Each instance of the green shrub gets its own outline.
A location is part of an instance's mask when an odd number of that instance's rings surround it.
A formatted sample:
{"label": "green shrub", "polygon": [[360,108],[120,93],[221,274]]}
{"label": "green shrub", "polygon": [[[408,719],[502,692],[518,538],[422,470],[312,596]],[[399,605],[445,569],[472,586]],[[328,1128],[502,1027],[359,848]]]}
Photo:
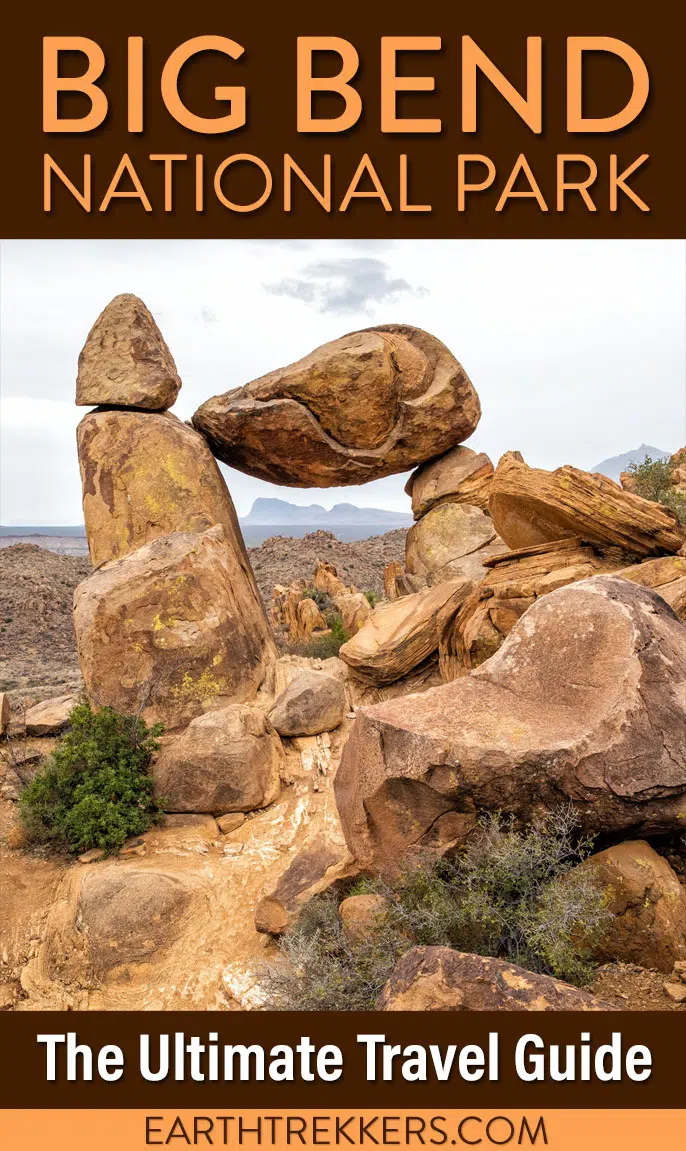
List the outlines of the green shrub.
{"label": "green shrub", "polygon": [[374,608],[379,602],[381,598],[377,593],[370,589],[369,589],[364,592],[365,597],[372,608]]}
{"label": "green shrub", "polygon": [[318,896],[307,904],[292,929],[279,940],[280,960],[270,965],[265,978],[272,1007],[303,1010],[370,1010],[399,957],[415,945],[437,945],[508,960],[535,972],[553,975],[575,984],[588,982],[593,972],[592,952],[611,920],[606,897],[584,870],[572,870],[591,853],[592,839],[577,836],[572,807],[564,807],[522,831],[500,816],[486,817],[464,850],[452,860],[416,856],[394,879],[363,879],[345,894],[377,893],[385,896],[388,910],[378,919],[375,929],[359,939],[348,935],[342,927],[335,895]]}
{"label": "green shrub", "polygon": [[331,607],[332,603],[331,598],[327,592],[311,586],[306,586],[303,591],[303,598],[307,598],[313,600],[320,609],[325,609]]}
{"label": "green shrub", "polygon": [[672,466],[668,457],[655,460],[647,455],[641,463],[631,462],[627,470],[635,481],[635,493],[646,499],[663,504],[675,511],[681,523],[686,523],[686,495],[675,488],[672,481]]}
{"label": "green shrub", "polygon": [[93,712],[88,702],[79,702],[70,714],[70,729],[60,741],[44,766],[20,794],[20,812],[30,840],[49,845],[57,850],[81,852],[98,846],[108,852],[117,850],[129,837],[143,833],[159,818],[160,810],[152,795],[152,780],[149,769],[153,752],[158,748],[157,738],[162,729],[157,725],[149,729],[139,717],[121,714],[108,707]]}
{"label": "green shrub", "polygon": [[344,627],[342,618],[339,612],[335,611],[329,611],[326,616],[327,627],[330,629],[332,640],[336,645],[336,655],[342,645],[350,639],[350,634]]}

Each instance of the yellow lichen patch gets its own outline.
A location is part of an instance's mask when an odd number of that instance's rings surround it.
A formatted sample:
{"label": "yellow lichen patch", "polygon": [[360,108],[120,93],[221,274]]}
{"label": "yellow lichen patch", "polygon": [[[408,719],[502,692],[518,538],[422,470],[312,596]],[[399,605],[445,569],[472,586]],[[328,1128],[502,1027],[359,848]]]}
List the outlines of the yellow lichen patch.
{"label": "yellow lichen patch", "polygon": [[215,677],[210,670],[206,669],[199,677],[195,678],[188,672],[183,673],[181,683],[172,689],[172,694],[177,698],[189,701],[201,701],[230,693],[230,685],[225,677]]}

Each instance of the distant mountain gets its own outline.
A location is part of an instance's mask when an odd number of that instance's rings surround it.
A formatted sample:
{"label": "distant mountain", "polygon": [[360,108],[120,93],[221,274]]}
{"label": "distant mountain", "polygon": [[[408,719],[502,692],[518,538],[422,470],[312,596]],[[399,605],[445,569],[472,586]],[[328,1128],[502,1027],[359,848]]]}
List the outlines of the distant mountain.
{"label": "distant mountain", "polygon": [[392,528],[409,527],[413,521],[411,514],[394,512],[376,508],[360,508],[348,503],[337,504],[329,510],[320,505],[299,506],[280,499],[259,497],[254,502],[249,514],[241,519],[241,523],[251,526],[256,525],[282,526],[293,525],[319,526],[329,528],[338,526],[364,524]]}
{"label": "distant mountain", "polygon": [[598,464],[591,469],[592,472],[598,472],[618,482],[621,472],[626,471],[631,462],[642,463],[646,456],[650,456],[653,461],[670,456],[671,453],[642,443],[638,448],[618,456],[607,459]]}

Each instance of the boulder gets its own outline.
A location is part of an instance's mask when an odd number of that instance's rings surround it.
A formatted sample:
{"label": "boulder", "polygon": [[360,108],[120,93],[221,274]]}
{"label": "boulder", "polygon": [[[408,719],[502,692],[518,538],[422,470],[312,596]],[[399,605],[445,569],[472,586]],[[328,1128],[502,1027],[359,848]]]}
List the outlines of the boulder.
{"label": "boulder", "polygon": [[534,973],[506,961],[474,954],[460,953],[447,947],[425,946],[413,948],[400,959],[377,1001],[377,1011],[588,1011],[613,1010],[610,1006],[586,992],[549,976]]}
{"label": "boulder", "polygon": [[313,582],[316,589],[327,594],[333,599],[340,595],[348,594],[352,590],[348,587],[339,579],[336,567],[327,561],[319,561],[315,570]]}
{"label": "boulder", "polygon": [[172,406],[182,385],[173,358],[152,315],[141,299],[129,293],[116,296],[102,312],[91,329],[79,357],[76,390],[76,403],[81,406],[100,405],[116,405],[121,407],[164,410]]}
{"label": "boulder", "polygon": [[342,681],[320,671],[304,670],[299,672],[277,699],[269,713],[270,722],[278,733],[285,737],[313,735],[332,730],[341,724],[347,710],[345,688]]}
{"label": "boulder", "polygon": [[199,434],[169,413],[136,412],[111,410],[88,413],[77,428],[77,442],[82,481],[84,514],[91,558],[93,566],[121,557],[156,538],[178,531],[199,533],[217,524],[221,525],[247,579],[255,585],[232,500],[220,471],[206,443]]}
{"label": "boulder", "polygon": [[372,613],[372,607],[364,593],[360,592],[351,592],[336,596],[334,603],[340,614],[344,631],[351,637],[357,633]]}
{"label": "boulder", "polygon": [[392,601],[412,593],[413,589],[406,577],[403,565],[398,561],[392,561],[384,568],[384,596],[387,600]]}
{"label": "boulder", "polygon": [[302,907],[315,895],[323,893],[335,884],[358,873],[358,868],[346,849],[331,841],[330,836],[317,833],[305,842],[295,857],[280,877],[272,891],[262,896],[258,903],[255,914],[255,927],[258,932],[274,935],[282,934],[293,923]]}
{"label": "boulder", "polygon": [[189,904],[189,892],[180,878],[162,871],[126,869],[111,864],[85,871],[81,881],[77,907],[77,924],[86,944],[89,966],[97,973],[104,973],[117,965],[148,961],[177,937]]}
{"label": "boulder", "polygon": [[8,694],[4,692],[0,692],[0,736],[5,734],[9,728],[11,716],[11,708]]}
{"label": "boulder", "polygon": [[179,737],[165,742],[153,766],[155,792],[168,812],[225,813],[250,811],[267,806],[277,798],[280,790],[280,771],[284,758],[280,740],[258,707],[240,704],[205,713],[193,720]]}
{"label": "boulder", "polygon": [[670,509],[626,491],[613,481],[599,473],[587,473],[567,465],[552,472],[529,467],[513,453],[506,453],[499,463],[490,485],[489,508],[498,535],[514,550],[570,537],[581,537],[585,542],[621,547],[629,556],[642,557],[678,552],[686,540],[686,527],[680,525],[676,513]]}
{"label": "boulder", "polygon": [[348,897],[339,904],[339,913],[344,927],[349,936],[356,939],[362,939],[373,932],[375,928],[388,909],[388,901],[381,894],[364,894]]}
{"label": "boulder", "polygon": [[391,683],[401,678],[435,654],[438,647],[439,637],[437,620],[439,612],[448,610],[457,611],[473,586],[469,580],[458,579],[445,582],[404,597],[391,603],[377,605],[370,617],[354,637],[340,648],[339,655],[358,678],[376,685]]}
{"label": "boulder", "polygon": [[410,528],[406,537],[406,551],[405,570],[408,576],[417,578],[430,585],[459,577],[479,581],[485,573],[484,559],[508,551],[507,545],[498,539],[491,519],[480,508],[462,503],[448,502],[433,507]]}
{"label": "boulder", "polygon": [[161,721],[169,728],[183,725],[204,711],[253,698],[273,666],[277,654],[261,605],[221,525],[200,533],[177,532],[152,541],[124,557],[101,566],[75,589],[74,619],[81,670],[89,698],[97,705],[107,704],[127,714],[142,711],[148,721]]}
{"label": "boulder", "polygon": [[447,502],[463,503],[477,507],[488,513],[489,489],[494,470],[491,460],[485,453],[477,453],[468,447],[461,445],[441,456],[424,464],[411,475],[404,490],[411,498],[414,517],[418,520],[434,507]]}
{"label": "boulder", "polygon": [[600,852],[578,866],[593,876],[594,882],[606,892],[609,909],[615,918],[595,950],[595,958],[602,962],[624,962],[671,973],[676,961],[686,959],[686,892],[670,865],[643,840],[625,842]]}
{"label": "boulder", "polygon": [[326,487],[357,484],[404,471],[450,449],[472,434],[481,415],[478,397],[462,366],[439,340],[424,331],[405,325],[384,325],[352,333],[317,348],[305,358],[204,403],[193,416],[193,424],[206,435],[215,454],[231,466],[271,482],[298,487]]}
{"label": "boulder", "polygon": [[315,601],[304,594],[302,583],[296,582],[289,586],[277,585],[273,588],[270,616],[273,626],[285,632],[292,643],[308,642],[314,630],[326,630],[326,621]]}
{"label": "boulder", "polygon": [[441,815],[453,810],[474,817],[484,812],[509,811],[522,823],[565,800],[572,802],[582,826],[589,832],[646,833],[680,829],[686,816],[686,629],[659,595],[614,576],[598,576],[558,590],[536,601],[518,622],[497,653],[475,671],[443,686],[359,710],[345,747],[335,783],[336,798],[347,843],[361,865],[393,868],[405,849],[418,842]]}
{"label": "boulder", "polygon": [[78,695],[70,694],[45,700],[28,709],[25,714],[23,727],[27,736],[51,736],[59,734],[68,726],[71,711],[78,702]]}

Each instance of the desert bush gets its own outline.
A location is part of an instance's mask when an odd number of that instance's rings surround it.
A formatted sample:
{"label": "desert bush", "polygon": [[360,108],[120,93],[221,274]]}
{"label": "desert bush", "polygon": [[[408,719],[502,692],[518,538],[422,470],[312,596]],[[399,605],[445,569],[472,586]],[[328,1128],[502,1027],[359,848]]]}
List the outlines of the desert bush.
{"label": "desert bush", "polygon": [[379,603],[381,598],[375,591],[369,589],[364,592],[365,597],[372,608],[373,608]]}
{"label": "desert bush", "polygon": [[333,602],[327,592],[311,586],[306,586],[303,590],[303,598],[307,598],[313,600],[320,609],[320,610],[330,608]]}
{"label": "desert bush", "polygon": [[141,834],[159,819],[160,809],[152,794],[152,780],[149,769],[153,752],[158,748],[159,724],[149,729],[140,717],[122,714],[108,707],[93,711],[88,702],[79,702],[70,713],[70,729],[61,739],[44,766],[20,794],[19,809],[30,842],[48,844],[56,850],[79,852],[98,847],[110,852],[116,850],[131,836]]}
{"label": "desert bush", "polygon": [[648,454],[641,463],[631,462],[627,470],[635,481],[635,493],[646,499],[664,504],[675,511],[681,523],[686,523],[686,495],[675,488],[672,479],[672,467],[668,457],[654,460]]}
{"label": "desert bush", "polygon": [[280,960],[269,966],[265,981],[273,1007],[304,1010],[370,1010],[399,957],[414,945],[436,945],[508,960],[535,972],[553,975],[578,985],[588,982],[594,971],[592,952],[611,920],[605,895],[584,870],[573,870],[592,850],[592,838],[579,836],[572,807],[559,808],[521,832],[500,814],[485,818],[466,847],[453,860],[417,855],[393,878],[362,879],[348,894],[374,893],[384,895],[388,907],[373,929],[358,939],[345,932],[338,914],[338,898],[332,895],[318,896],[307,904],[292,929],[279,940]]}

